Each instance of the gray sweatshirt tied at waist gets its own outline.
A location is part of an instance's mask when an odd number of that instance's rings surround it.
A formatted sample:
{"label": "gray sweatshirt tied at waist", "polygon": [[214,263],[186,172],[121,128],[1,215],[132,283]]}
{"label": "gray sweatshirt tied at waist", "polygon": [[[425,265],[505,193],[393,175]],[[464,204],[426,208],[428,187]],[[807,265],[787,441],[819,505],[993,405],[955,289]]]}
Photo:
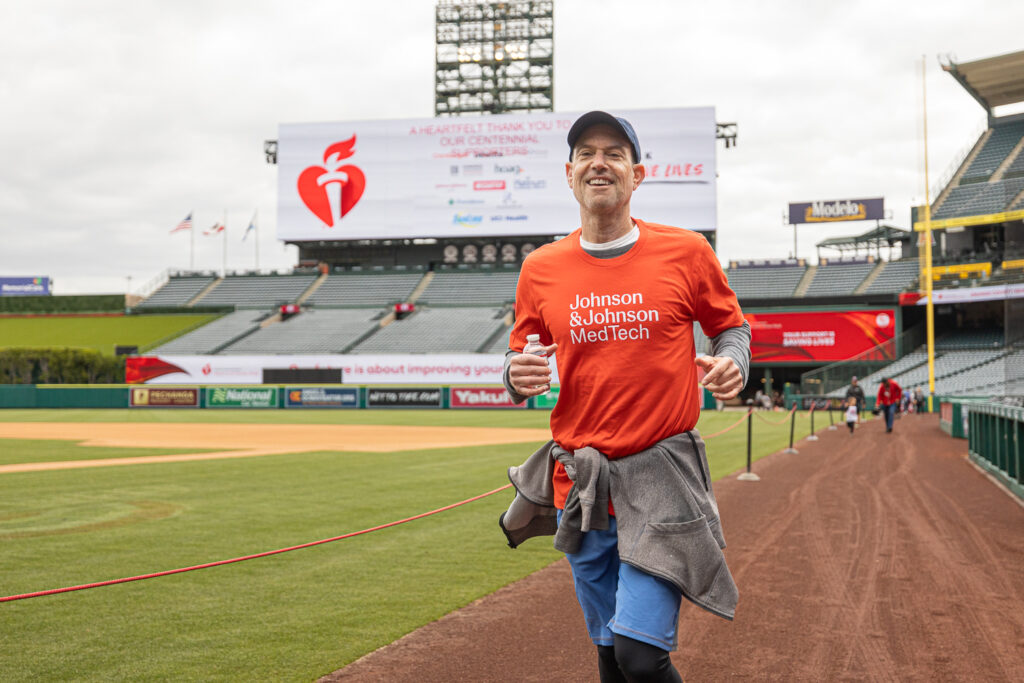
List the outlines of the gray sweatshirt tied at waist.
{"label": "gray sweatshirt tied at waist", "polygon": [[[719,616],[733,620],[739,593],[722,553],[725,543],[709,476],[704,444],[696,429],[667,438],[636,454],[611,460],[591,447],[570,453],[550,440],[518,467],[509,467],[508,477],[516,489],[516,497],[498,522],[513,549],[530,537],[553,534],[555,548],[570,555],[578,551],[583,533],[591,529],[608,529],[608,500],[613,502],[617,523],[620,560],[674,584],[688,600]],[[552,477],[555,460],[563,464],[573,484],[566,501],[561,525],[557,524]]]}

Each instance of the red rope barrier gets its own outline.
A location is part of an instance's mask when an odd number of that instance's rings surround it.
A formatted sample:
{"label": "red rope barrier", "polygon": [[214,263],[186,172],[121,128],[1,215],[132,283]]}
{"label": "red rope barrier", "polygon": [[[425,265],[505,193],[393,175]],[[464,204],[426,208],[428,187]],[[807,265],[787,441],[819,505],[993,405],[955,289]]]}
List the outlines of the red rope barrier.
{"label": "red rope barrier", "polygon": [[710,435],[702,435],[702,439],[706,441],[708,439],[717,437],[730,431],[738,426],[743,423],[754,410],[753,408],[750,408],[739,421],[721,431]]}
{"label": "red rope barrier", "polygon": [[797,407],[795,403],[793,407],[779,422],[771,421],[756,412],[753,414],[763,421],[770,425],[776,426],[784,424],[785,422],[789,420],[791,414],[795,411]]}
{"label": "red rope barrier", "polygon": [[456,503],[400,520],[334,537],[280,549],[187,567],[141,575],[67,587],[46,590],[23,594],[0,597],[0,602],[6,602],[118,584],[170,575],[207,568],[245,561],[324,544],[388,528],[436,514],[467,504],[510,488],[513,484],[507,484],[496,489]]}

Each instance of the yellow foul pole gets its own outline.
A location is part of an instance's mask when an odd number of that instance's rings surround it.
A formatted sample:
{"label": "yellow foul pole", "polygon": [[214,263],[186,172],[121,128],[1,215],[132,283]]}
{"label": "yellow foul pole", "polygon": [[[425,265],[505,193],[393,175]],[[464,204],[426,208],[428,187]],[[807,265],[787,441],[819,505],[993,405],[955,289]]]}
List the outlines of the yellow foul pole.
{"label": "yellow foul pole", "polygon": [[933,293],[932,258],[932,239],[928,161],[927,107],[926,82],[926,56],[922,55],[923,124],[925,195],[926,201],[924,207],[924,244],[923,261],[921,271],[925,283],[926,311],[928,376],[929,391],[928,396],[928,409],[930,413],[933,409],[933,398],[935,391],[934,352],[934,316]]}

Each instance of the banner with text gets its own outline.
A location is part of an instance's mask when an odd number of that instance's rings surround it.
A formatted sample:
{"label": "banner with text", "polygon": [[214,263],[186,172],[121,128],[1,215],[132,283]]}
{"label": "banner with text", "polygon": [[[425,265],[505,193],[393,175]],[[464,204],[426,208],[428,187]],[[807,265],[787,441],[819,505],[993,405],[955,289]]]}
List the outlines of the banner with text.
{"label": "banner with text", "polygon": [[51,295],[51,283],[49,277],[0,277],[0,296],[30,296]]}
{"label": "banner with text", "polygon": [[524,408],[528,405],[526,401],[515,405],[504,388],[481,387],[467,388],[453,387],[450,392],[450,407],[454,409],[459,408]]}
{"label": "banner with text", "polygon": [[357,388],[327,387],[288,387],[285,392],[285,400],[284,404],[286,408],[359,408],[359,394]]}
{"label": "banner with text", "polygon": [[[183,355],[126,357],[126,382],[130,384],[262,384],[264,368],[341,368],[346,384],[502,384],[504,354],[446,354],[428,355],[418,354],[324,355],[229,356]],[[554,358],[549,361],[557,378],[556,362]]]}
{"label": "banner with text", "polygon": [[846,360],[895,339],[895,313],[893,309],[880,310],[780,312],[776,313],[744,313],[750,325],[752,336],[751,348],[752,362],[761,364],[783,362],[828,362]]}
{"label": "banner with text", "polygon": [[[544,235],[568,234],[579,226],[579,210],[566,181],[565,164],[568,159],[567,132],[580,113],[515,114],[462,118],[282,124],[278,136],[278,238],[287,241]],[[646,178],[632,198],[632,214],[649,221],[702,231],[716,230],[716,126],[714,108],[699,108],[616,111],[632,123],[640,141]]]}
{"label": "banner with text", "polygon": [[794,225],[812,223],[825,223],[861,220],[879,220],[884,219],[884,198],[871,198],[867,199],[834,200],[794,203],[789,204],[789,223]]}

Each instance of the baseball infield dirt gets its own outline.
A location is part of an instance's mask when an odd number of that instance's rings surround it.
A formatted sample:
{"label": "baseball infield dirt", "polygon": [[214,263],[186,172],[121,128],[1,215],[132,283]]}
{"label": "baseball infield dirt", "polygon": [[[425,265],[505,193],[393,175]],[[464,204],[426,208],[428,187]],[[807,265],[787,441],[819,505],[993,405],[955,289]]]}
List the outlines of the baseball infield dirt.
{"label": "baseball infield dirt", "polygon": [[44,433],[39,423],[0,423],[0,438],[67,440],[90,446],[135,448],[202,449],[224,449],[212,452],[136,457],[0,465],[0,473],[32,471],[245,457],[331,450],[357,452],[380,452],[511,443],[544,442],[551,438],[548,429],[406,426],[336,425],[205,424],[201,423],[104,423],[102,427],[89,423],[46,423]]}
{"label": "baseball infield dirt", "polygon": [[[715,484],[729,548],[725,552],[741,593],[735,622],[726,622],[684,602],[681,612],[680,648],[672,658],[686,680],[711,681],[739,679],[793,681],[911,680],[916,681],[1024,681],[1024,509],[966,461],[966,443],[941,433],[934,415],[903,417],[889,435],[878,420],[853,433],[823,430],[820,441],[798,443],[799,454],[776,454],[754,465],[761,482],[743,482],[730,477]],[[595,653],[586,636],[565,560],[414,632],[321,680],[410,682],[455,681],[597,681]],[[504,543],[496,525],[493,542]]]}

